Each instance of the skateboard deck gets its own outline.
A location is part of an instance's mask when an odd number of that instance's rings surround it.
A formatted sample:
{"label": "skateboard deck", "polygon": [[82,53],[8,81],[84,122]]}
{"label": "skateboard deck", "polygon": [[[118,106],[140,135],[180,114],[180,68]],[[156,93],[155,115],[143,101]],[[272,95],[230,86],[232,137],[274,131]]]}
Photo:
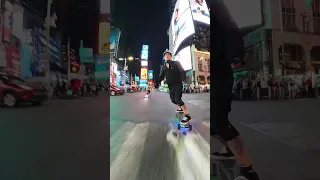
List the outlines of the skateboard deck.
{"label": "skateboard deck", "polygon": [[143,97],[148,98],[152,95],[148,94],[150,95],[146,95]]}
{"label": "skateboard deck", "polygon": [[183,117],[184,113],[182,112],[177,112],[177,117],[179,121],[179,123],[177,125],[177,129],[180,130],[183,128],[186,128],[190,131],[192,131],[192,126],[189,121],[187,124],[182,124],[181,121]]}

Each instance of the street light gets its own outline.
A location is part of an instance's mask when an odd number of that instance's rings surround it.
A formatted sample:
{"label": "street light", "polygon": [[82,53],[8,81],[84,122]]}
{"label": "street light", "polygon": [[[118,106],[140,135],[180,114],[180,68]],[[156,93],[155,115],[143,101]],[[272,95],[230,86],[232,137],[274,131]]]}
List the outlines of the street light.
{"label": "street light", "polygon": [[130,60],[128,61],[133,61],[135,58],[132,56],[127,57],[129,58],[117,58],[121,61],[125,61],[124,69],[125,79],[125,84],[127,82],[126,75],[126,71],[128,70],[127,61]]}

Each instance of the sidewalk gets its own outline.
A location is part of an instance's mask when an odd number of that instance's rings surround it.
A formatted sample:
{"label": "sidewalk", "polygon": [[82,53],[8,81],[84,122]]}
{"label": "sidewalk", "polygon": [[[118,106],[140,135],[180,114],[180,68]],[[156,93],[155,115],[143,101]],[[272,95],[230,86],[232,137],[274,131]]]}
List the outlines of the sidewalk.
{"label": "sidewalk", "polygon": [[[295,180],[320,179],[319,172],[320,146],[317,137],[320,137],[320,133],[318,129],[320,125],[319,117],[317,115],[319,111],[320,103],[317,99],[300,99],[295,101],[286,100],[284,101],[261,101],[233,102],[232,111],[229,116],[230,120],[237,128],[241,134],[249,151],[255,168],[260,175],[262,180]],[[184,95],[183,99],[203,109],[209,109],[209,94],[198,94],[198,97],[191,93],[190,96]],[[211,143],[211,150],[218,150],[221,146],[220,142],[215,141]],[[203,124],[209,125],[209,122]]]}

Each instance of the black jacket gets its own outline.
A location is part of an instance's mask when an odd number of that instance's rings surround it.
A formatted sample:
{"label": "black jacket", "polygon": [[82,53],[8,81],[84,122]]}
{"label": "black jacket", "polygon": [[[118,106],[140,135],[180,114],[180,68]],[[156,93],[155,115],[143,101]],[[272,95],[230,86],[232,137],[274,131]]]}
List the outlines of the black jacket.
{"label": "black jacket", "polygon": [[[233,73],[229,63],[235,63],[235,59],[239,59],[241,61],[238,63],[243,63],[243,59],[245,54],[243,35],[240,30],[238,26],[232,18],[228,9],[222,0],[213,0],[211,6],[211,21],[210,25],[211,29],[210,28],[211,51],[210,55],[211,65],[212,70],[210,71],[215,75],[219,75],[228,74]],[[216,76],[210,76],[214,78]]]}
{"label": "black jacket", "polygon": [[179,61],[168,61],[169,67],[167,67],[167,62],[165,63],[164,64],[161,70],[160,69],[159,82],[160,82],[166,78],[166,82],[168,85],[169,86],[177,84],[182,84],[182,81],[185,81],[186,77],[186,74],[184,70]]}

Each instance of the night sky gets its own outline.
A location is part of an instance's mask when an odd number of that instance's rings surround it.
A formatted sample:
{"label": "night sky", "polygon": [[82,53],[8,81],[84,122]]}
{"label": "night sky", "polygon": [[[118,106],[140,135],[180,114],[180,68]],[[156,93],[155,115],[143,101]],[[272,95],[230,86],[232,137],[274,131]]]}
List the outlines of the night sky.
{"label": "night sky", "polygon": [[[111,25],[116,27],[122,30],[124,36],[120,39],[122,48],[126,51],[126,56],[131,56],[140,57],[140,52],[143,44],[149,45],[149,70],[151,66],[154,71],[155,78],[159,73],[160,65],[162,61],[162,54],[168,47],[168,41],[167,30],[169,27],[170,21],[170,17],[168,1],[166,0],[152,1],[154,0],[142,0],[138,1],[128,0],[115,0],[113,8],[112,17],[113,21],[112,21]],[[138,64],[131,70],[136,71],[132,73],[140,74]]]}

